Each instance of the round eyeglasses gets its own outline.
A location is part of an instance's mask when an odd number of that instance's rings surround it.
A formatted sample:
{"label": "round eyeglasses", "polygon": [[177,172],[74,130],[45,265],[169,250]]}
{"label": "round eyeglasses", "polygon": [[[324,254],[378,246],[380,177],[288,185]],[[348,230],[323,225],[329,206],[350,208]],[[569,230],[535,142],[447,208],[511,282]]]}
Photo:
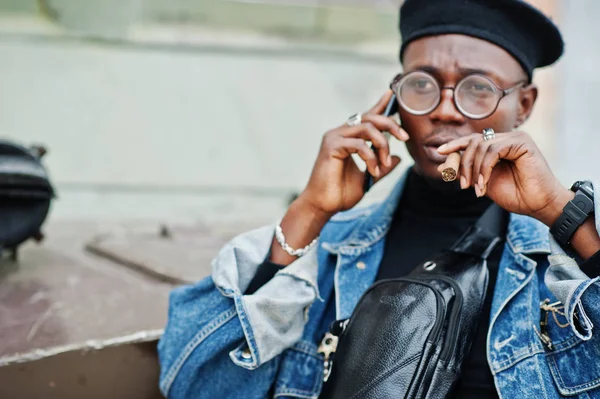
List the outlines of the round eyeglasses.
{"label": "round eyeglasses", "polygon": [[507,89],[501,89],[488,77],[478,74],[472,74],[461,79],[455,87],[441,87],[436,79],[429,73],[422,71],[414,71],[404,75],[400,74],[393,80],[390,87],[394,92],[401,106],[408,112],[415,115],[426,115],[438,107],[441,101],[441,90],[449,89],[453,91],[453,100],[456,107],[463,115],[471,119],[484,119],[495,112],[501,99],[514,91],[527,82],[521,81]]}

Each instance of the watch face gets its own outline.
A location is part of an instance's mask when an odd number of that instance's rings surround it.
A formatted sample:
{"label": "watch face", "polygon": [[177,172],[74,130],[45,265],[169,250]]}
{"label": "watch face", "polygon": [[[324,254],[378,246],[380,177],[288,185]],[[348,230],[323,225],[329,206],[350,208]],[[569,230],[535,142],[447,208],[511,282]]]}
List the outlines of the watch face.
{"label": "watch face", "polygon": [[584,192],[588,197],[593,198],[593,187],[591,183],[592,182],[586,181],[576,181],[571,188],[571,191],[575,192],[580,191]]}

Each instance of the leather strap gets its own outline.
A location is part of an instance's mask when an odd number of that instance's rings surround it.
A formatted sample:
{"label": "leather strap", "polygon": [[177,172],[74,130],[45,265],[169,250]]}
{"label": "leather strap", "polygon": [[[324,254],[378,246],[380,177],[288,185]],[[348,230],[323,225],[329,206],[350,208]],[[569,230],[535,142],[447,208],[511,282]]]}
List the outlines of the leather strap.
{"label": "leather strap", "polygon": [[496,204],[492,204],[477,221],[477,222],[464,233],[451,248],[450,250],[457,253],[462,253],[471,255],[486,259],[498,244],[504,240],[506,226],[508,221],[508,213]]}

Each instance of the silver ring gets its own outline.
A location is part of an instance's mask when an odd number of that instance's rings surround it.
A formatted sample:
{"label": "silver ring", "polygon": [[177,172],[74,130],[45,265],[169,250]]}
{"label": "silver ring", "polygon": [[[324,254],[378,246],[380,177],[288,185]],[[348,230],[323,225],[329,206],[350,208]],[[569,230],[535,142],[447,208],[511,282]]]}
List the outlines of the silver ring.
{"label": "silver ring", "polygon": [[494,139],[496,136],[496,135],[493,129],[489,128],[483,130],[483,135],[484,141],[486,141]]}
{"label": "silver ring", "polygon": [[355,126],[362,123],[362,114],[358,113],[356,113],[349,117],[346,123],[349,126]]}

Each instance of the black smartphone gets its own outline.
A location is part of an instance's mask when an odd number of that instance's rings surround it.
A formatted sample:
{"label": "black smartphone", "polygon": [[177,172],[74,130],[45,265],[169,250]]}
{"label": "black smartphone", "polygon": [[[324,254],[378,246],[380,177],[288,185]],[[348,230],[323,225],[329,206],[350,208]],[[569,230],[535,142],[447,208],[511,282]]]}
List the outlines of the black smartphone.
{"label": "black smartphone", "polygon": [[[383,114],[385,116],[390,116],[396,114],[398,111],[398,102],[395,94],[393,94],[389,101]],[[367,169],[365,172],[365,177],[363,189],[365,193],[368,192],[373,185],[375,179]],[[377,157],[377,148],[372,147],[376,155]],[[383,134],[385,134],[388,139],[390,134],[387,132]]]}

